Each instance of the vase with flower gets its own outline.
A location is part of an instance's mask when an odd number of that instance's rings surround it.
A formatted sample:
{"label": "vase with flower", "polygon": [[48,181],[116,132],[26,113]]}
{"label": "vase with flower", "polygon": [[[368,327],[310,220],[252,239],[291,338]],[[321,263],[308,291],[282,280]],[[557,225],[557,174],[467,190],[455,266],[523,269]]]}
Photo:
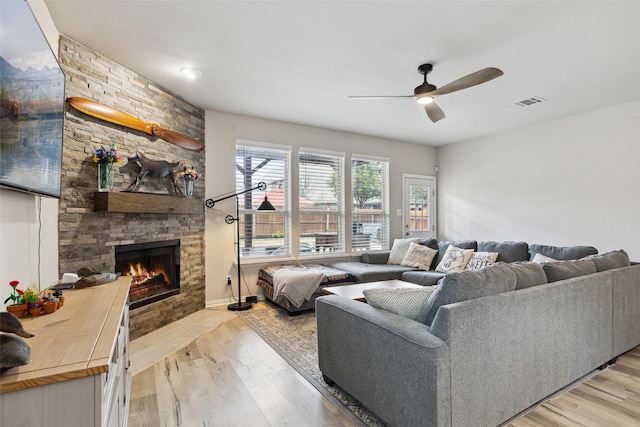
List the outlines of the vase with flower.
{"label": "vase with flower", "polygon": [[114,163],[118,163],[122,160],[115,147],[116,143],[113,139],[112,144],[108,150],[103,147],[97,149],[93,160],[98,166],[98,191],[111,191],[113,188],[113,169]]}
{"label": "vase with flower", "polygon": [[188,198],[192,198],[193,194],[194,182],[200,177],[193,167],[189,168],[185,167],[184,170],[178,173],[178,178],[182,179],[183,185],[183,195]]}
{"label": "vase with flower", "polygon": [[12,301],[12,304],[7,306],[7,311],[12,313],[18,317],[18,318],[22,318],[27,312],[27,305],[25,301],[23,296],[24,292],[17,288],[19,281],[15,280],[9,282],[12,289],[11,295],[3,302],[6,304],[10,301]]}

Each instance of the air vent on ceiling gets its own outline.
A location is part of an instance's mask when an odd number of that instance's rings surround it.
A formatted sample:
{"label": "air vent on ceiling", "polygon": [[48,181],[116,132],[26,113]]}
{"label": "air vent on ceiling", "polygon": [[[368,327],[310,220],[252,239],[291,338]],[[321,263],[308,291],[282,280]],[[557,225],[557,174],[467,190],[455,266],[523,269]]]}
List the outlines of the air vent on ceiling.
{"label": "air vent on ceiling", "polygon": [[546,99],[539,97],[535,96],[513,103],[516,105],[524,107],[547,101],[546,100]]}

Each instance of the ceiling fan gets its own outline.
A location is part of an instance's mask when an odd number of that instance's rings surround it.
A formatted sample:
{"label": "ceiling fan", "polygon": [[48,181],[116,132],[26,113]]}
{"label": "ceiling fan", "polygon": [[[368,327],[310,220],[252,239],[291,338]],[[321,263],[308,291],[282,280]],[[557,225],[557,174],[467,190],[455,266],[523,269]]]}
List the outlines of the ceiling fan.
{"label": "ceiling fan", "polygon": [[201,141],[186,135],[171,130],[165,129],[154,123],[148,123],[128,114],[97,102],[89,99],[78,97],[70,97],[67,100],[72,107],[90,116],[109,122],[146,133],[150,135],[155,136],[168,142],[186,149],[197,152],[203,150],[205,146]]}
{"label": "ceiling fan", "polygon": [[387,96],[348,96],[352,99],[376,99],[399,98],[414,98],[419,104],[423,105],[430,120],[434,123],[446,117],[444,112],[434,102],[435,97],[475,86],[491,80],[504,74],[500,69],[489,67],[467,75],[451,82],[439,88],[427,82],[427,75],[431,72],[433,68],[432,64],[423,64],[418,67],[418,72],[424,76],[424,80],[422,84],[416,87],[413,95]]}

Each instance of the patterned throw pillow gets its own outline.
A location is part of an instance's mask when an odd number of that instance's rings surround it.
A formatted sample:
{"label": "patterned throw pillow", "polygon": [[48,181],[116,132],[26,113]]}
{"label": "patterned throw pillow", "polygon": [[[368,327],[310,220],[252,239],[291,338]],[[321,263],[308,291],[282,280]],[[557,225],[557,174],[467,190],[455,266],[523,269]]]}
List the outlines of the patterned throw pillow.
{"label": "patterned throw pillow", "polygon": [[493,264],[496,260],[498,256],[498,252],[474,252],[465,269],[468,270],[479,270]]}
{"label": "patterned throw pillow", "polygon": [[409,246],[409,248],[404,258],[401,263],[402,266],[416,267],[423,270],[429,270],[433,259],[438,252],[438,250],[434,249],[418,244],[412,242]]}
{"label": "patterned throw pillow", "polygon": [[405,255],[408,250],[411,243],[418,243],[420,238],[412,238],[410,239],[395,239],[388,259],[387,264],[400,265]]}
{"label": "patterned throw pillow", "polygon": [[422,323],[426,321],[428,313],[427,301],[437,285],[418,288],[380,288],[364,290],[363,293],[368,303],[373,306]]}
{"label": "patterned throw pillow", "polygon": [[463,271],[468,263],[474,251],[473,249],[461,249],[451,245],[449,245],[442,259],[436,268],[436,271],[444,273],[457,272]]}

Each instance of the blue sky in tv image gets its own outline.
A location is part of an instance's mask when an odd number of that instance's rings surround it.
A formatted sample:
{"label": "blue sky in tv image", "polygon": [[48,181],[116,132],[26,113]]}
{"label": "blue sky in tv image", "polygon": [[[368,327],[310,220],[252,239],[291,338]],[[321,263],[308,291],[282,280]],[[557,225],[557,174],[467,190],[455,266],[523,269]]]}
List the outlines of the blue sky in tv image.
{"label": "blue sky in tv image", "polygon": [[60,197],[65,76],[25,0],[1,0],[0,5],[0,124],[2,128],[0,135],[0,186],[56,197]]}

